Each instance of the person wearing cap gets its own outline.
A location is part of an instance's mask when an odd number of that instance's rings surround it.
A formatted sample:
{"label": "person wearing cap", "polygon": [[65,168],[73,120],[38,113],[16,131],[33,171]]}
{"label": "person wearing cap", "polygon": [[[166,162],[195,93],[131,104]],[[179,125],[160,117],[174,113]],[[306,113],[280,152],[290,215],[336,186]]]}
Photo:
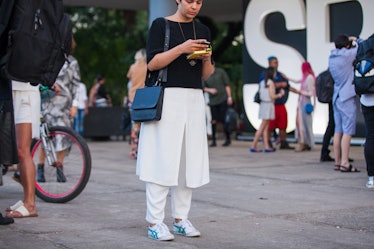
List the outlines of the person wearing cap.
{"label": "person wearing cap", "polygon": [[[280,149],[294,149],[294,147],[291,147],[286,140],[287,136],[287,132],[286,132],[288,121],[286,106],[285,105],[288,98],[289,91],[299,94],[299,91],[289,85],[288,78],[282,73],[278,71],[278,66],[279,64],[277,56],[268,56],[268,63],[269,67],[273,67],[276,71],[274,79],[275,88],[278,95],[280,92],[282,88],[285,93],[282,98],[276,99],[274,103],[275,107],[275,119],[270,121],[268,130],[269,134],[276,129],[277,128],[279,129]],[[259,78],[260,83],[264,78],[264,72],[262,72]],[[270,141],[270,146],[272,146]],[[269,139],[271,136],[269,135]]]}

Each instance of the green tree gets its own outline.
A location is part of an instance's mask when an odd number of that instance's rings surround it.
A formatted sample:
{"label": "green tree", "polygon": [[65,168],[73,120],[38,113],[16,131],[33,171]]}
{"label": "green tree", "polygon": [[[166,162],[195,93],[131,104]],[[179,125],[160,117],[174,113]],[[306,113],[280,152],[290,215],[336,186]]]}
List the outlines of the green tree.
{"label": "green tree", "polygon": [[145,46],[146,34],[148,27],[147,16],[146,12],[138,12],[121,10],[98,8],[91,7],[87,8],[69,7],[65,11],[70,14],[73,24],[73,31],[74,37],[77,43],[77,48],[73,51],[73,55],[77,58],[81,69],[81,77],[83,82],[86,83],[88,90],[93,85],[95,77],[99,74],[105,75],[106,79],[106,88],[108,92],[112,97],[113,105],[121,105],[123,97],[127,94],[127,82],[126,73],[133,60],[135,51]]}

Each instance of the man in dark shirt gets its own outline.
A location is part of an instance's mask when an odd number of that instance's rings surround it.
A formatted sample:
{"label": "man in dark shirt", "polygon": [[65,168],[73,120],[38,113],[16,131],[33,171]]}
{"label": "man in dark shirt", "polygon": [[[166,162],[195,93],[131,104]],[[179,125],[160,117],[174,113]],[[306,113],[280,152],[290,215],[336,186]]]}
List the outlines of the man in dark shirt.
{"label": "man in dark shirt", "polygon": [[[221,122],[223,125],[225,121],[225,117],[228,107],[233,104],[231,93],[230,82],[229,78],[226,72],[223,68],[216,67],[213,74],[208,78],[208,80],[203,82],[203,90],[209,94],[209,104],[211,112],[212,118],[211,125],[212,123],[212,141],[209,147],[216,147],[216,137],[217,123]],[[231,138],[230,140],[231,133],[228,129],[224,129],[226,139],[222,146],[229,146],[231,143]]]}

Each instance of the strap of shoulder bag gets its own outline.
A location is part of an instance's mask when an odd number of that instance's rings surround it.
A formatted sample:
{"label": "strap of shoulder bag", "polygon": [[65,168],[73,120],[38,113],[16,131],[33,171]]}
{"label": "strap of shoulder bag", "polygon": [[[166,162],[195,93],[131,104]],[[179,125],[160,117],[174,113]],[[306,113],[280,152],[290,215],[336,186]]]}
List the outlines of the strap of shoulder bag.
{"label": "strap of shoulder bag", "polygon": [[[163,19],[165,20],[165,34],[164,47],[164,51],[167,51],[169,49],[170,35],[170,25],[168,20],[167,19]],[[167,82],[167,67],[164,68],[159,71],[158,78],[158,80],[156,80],[160,83],[161,82]]]}

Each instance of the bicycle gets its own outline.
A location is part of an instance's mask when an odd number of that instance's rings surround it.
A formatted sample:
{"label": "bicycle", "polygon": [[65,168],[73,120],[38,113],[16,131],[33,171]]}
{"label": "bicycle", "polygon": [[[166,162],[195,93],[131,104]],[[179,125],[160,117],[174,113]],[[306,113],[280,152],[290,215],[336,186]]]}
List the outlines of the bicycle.
{"label": "bicycle", "polygon": [[[30,148],[31,154],[38,173],[38,164],[43,164],[43,179],[41,180],[36,177],[35,194],[41,199],[47,202],[56,203],[65,203],[77,197],[83,190],[89,181],[91,170],[91,156],[89,148],[85,140],[70,127],[56,126],[49,127],[42,115],[40,116],[40,139],[33,139]],[[41,87],[41,96],[45,98],[54,96],[54,90],[47,87]],[[9,165],[0,165],[2,172],[0,172],[1,176],[7,173]],[[19,171],[15,170],[13,177],[15,181],[20,182],[20,176]]]}
{"label": "bicycle", "polygon": [[[38,171],[38,164],[44,163],[44,181],[36,180],[35,192],[38,197],[46,202],[57,203],[65,203],[75,198],[82,192],[89,180],[91,169],[91,156],[89,148],[85,140],[71,128],[59,126],[55,126],[49,127],[42,116],[41,118],[40,129],[40,139],[32,141],[31,148],[31,154]],[[39,162],[42,152],[45,156],[45,162]]]}

